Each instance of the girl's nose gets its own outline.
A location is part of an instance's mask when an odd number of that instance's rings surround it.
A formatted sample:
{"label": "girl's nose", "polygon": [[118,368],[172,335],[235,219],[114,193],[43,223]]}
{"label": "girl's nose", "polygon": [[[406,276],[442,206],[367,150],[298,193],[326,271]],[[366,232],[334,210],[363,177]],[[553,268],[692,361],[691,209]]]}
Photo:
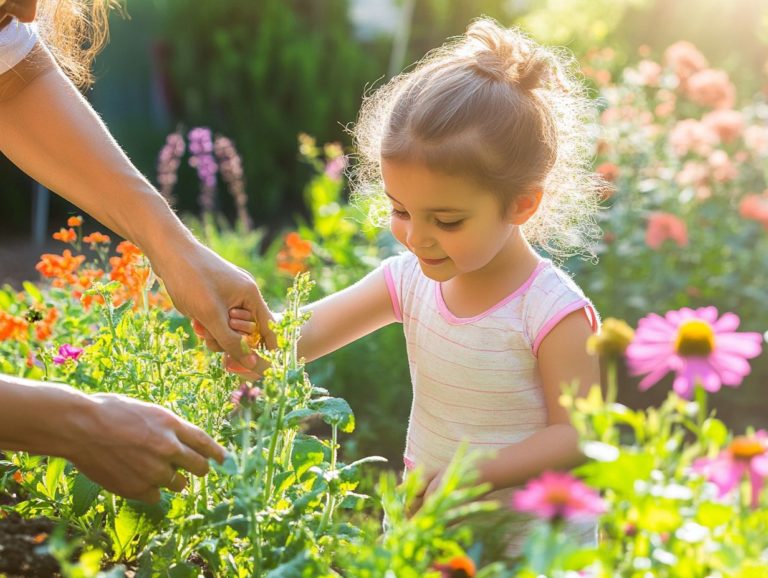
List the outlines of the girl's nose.
{"label": "girl's nose", "polygon": [[408,231],[407,240],[409,246],[415,248],[426,248],[431,246],[434,244],[434,240],[422,227],[411,224]]}

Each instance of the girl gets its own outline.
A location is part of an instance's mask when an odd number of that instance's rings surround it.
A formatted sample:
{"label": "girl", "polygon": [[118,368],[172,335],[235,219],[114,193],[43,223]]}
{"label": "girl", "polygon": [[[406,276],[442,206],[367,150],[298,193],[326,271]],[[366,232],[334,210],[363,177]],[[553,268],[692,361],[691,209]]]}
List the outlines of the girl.
{"label": "girl", "polygon": [[[580,462],[577,434],[558,401],[562,384],[577,381],[583,390],[599,380],[598,362],[586,353],[585,342],[599,324],[591,303],[568,276],[532,248],[531,241],[559,256],[583,249],[595,229],[590,219],[595,207],[600,181],[588,171],[589,101],[567,72],[568,64],[561,56],[486,18],[473,22],[464,36],[432,52],[412,70],[392,80],[365,102],[354,133],[362,160],[352,179],[358,195],[383,190],[391,210],[390,231],[408,251],[388,260],[358,283],[307,307],[313,314],[301,333],[300,354],[310,361],[395,321],[404,325],[413,389],[413,399],[404,458],[407,470],[419,466],[427,473],[424,497],[437,487],[460,442],[493,455],[479,462],[478,480],[492,485],[491,497],[508,504],[512,489],[546,470],[569,469]],[[257,328],[243,310],[230,311],[230,326],[246,334]]]}

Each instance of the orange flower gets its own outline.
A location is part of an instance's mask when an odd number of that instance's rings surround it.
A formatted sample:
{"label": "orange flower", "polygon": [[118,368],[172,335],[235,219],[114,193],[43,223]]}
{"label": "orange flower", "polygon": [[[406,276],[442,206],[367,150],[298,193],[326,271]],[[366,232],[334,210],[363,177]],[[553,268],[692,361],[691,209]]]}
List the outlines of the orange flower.
{"label": "orange flower", "polygon": [[61,241],[65,243],[74,243],[77,239],[77,235],[73,228],[68,229],[62,228],[59,231],[53,234],[53,239]]}
{"label": "orange flower", "polygon": [[0,341],[11,340],[26,341],[28,337],[28,329],[29,323],[22,317],[18,317],[10,314],[4,311],[0,311]]}
{"label": "orange flower", "polygon": [[83,237],[83,241],[92,245],[99,244],[106,244],[111,242],[110,237],[99,232],[95,232]]}
{"label": "orange flower", "polygon": [[446,563],[442,563],[434,564],[433,569],[441,571],[441,578],[471,578],[475,576],[476,572],[476,567],[472,559],[466,556],[455,556]]}
{"label": "orange flower", "polygon": [[305,259],[312,253],[312,245],[310,241],[302,239],[299,234],[295,232],[291,232],[285,236],[285,243],[291,255],[294,259]]}
{"label": "orange flower", "polygon": [[658,250],[666,240],[672,240],[680,247],[686,246],[688,242],[687,227],[684,221],[671,213],[657,212],[651,215],[648,222],[645,239],[646,243],[651,249]]}
{"label": "orange flower", "polygon": [[83,218],[80,216],[73,216],[68,218],[67,222],[67,226],[70,227],[77,227],[81,226],[83,222]]}
{"label": "orange flower", "polygon": [[69,249],[63,251],[62,255],[48,254],[42,254],[40,262],[36,265],[36,269],[45,277],[64,280],[64,281],[71,282],[74,274],[85,260],[85,256],[81,255],[73,256]]}

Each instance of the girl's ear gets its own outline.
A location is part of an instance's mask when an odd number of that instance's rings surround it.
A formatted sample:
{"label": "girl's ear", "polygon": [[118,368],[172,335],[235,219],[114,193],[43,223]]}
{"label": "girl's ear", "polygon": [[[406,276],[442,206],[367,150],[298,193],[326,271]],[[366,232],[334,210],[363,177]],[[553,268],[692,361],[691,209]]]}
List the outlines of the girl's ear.
{"label": "girl's ear", "polygon": [[527,192],[517,195],[511,202],[507,211],[506,217],[510,224],[521,225],[528,221],[535,213],[538,208],[542,198],[543,190],[540,186]]}

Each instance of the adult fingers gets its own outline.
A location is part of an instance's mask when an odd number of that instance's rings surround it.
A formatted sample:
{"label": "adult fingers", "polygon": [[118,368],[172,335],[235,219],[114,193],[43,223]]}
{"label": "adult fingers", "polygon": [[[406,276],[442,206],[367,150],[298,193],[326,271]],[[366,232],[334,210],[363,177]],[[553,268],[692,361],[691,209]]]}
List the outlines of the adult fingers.
{"label": "adult fingers", "polygon": [[229,324],[230,328],[244,335],[249,336],[253,334],[258,330],[258,326],[256,322],[237,319],[230,319]]}
{"label": "adult fingers", "polygon": [[179,492],[183,490],[187,484],[187,478],[180,472],[176,470],[171,470],[171,474],[169,480],[163,485],[168,489],[175,492]]}
{"label": "adult fingers", "polygon": [[228,453],[226,449],[211,438],[208,434],[198,427],[191,424],[185,423],[183,427],[176,433],[179,441],[204,463],[190,459],[190,467],[186,467],[186,464],[178,464],[184,465],[187,470],[197,475],[205,475],[208,470],[208,459],[213,459],[221,464]]}
{"label": "adult fingers", "polygon": [[232,308],[229,310],[230,318],[233,319],[237,319],[241,320],[250,321],[254,320],[254,316],[249,310],[240,308]]}

